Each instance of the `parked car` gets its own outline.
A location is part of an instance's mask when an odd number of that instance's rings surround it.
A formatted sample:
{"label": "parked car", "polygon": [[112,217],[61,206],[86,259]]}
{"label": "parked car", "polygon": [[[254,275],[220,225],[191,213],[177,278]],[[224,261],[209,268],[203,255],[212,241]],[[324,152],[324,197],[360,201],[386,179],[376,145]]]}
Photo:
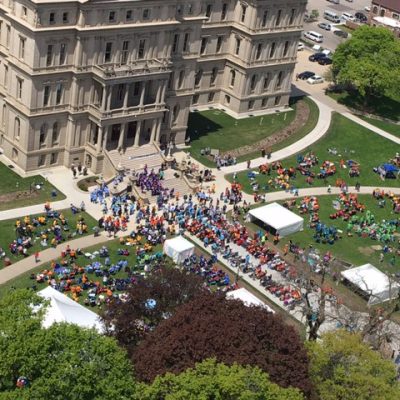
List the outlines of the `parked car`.
{"label": "parked car", "polygon": [[296,50],[300,51],[304,50],[305,47],[303,43],[298,43],[298,49]]}
{"label": "parked car", "polygon": [[323,65],[331,65],[333,61],[332,60],[330,57],[323,57],[325,58],[321,58],[318,60],[318,64]]}
{"label": "parked car", "polygon": [[322,58],[326,57],[326,54],[322,52],[318,52],[320,53],[315,53],[309,56],[309,61],[314,62],[318,61],[321,57]]}
{"label": "parked car", "polygon": [[343,31],[339,29],[337,31],[336,29],[333,33],[338,36],[344,38],[348,38],[349,35],[348,32]]}
{"label": "parked car", "polygon": [[311,71],[305,71],[297,75],[298,79],[302,80],[306,80],[315,75],[315,73]]}
{"label": "parked car", "polygon": [[355,12],[355,18],[361,22],[364,23],[366,23],[368,19],[366,15],[361,12],[357,12],[356,14]]}
{"label": "parked car", "polygon": [[370,12],[371,10],[370,6],[365,6],[364,9],[366,12]]}
{"label": "parked car", "polygon": [[331,24],[325,23],[326,22],[322,22],[318,24],[318,28],[319,26],[320,28],[325,30],[330,31],[332,27]]}
{"label": "parked car", "polygon": [[354,21],[355,19],[355,17],[350,13],[344,12],[343,14],[342,12],[341,18],[342,20],[347,21]]}
{"label": "parked car", "polygon": [[318,75],[315,75],[307,79],[307,83],[312,84],[316,84],[323,83],[324,81],[323,77],[322,77]]}

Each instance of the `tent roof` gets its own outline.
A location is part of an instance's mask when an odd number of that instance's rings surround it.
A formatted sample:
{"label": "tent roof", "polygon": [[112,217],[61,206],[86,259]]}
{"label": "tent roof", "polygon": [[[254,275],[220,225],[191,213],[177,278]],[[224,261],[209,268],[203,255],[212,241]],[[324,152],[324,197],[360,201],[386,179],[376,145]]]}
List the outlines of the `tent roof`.
{"label": "tent roof", "polygon": [[59,322],[64,322],[78,325],[84,328],[94,328],[100,333],[104,332],[104,327],[97,314],[91,311],[50,286],[38,292],[39,295],[50,301],[45,314],[43,323],[43,327],[47,328],[53,324]]}
{"label": "tent roof", "polygon": [[[353,284],[358,287],[365,292],[371,295],[377,295],[389,289],[390,285],[389,277],[374,266],[370,264],[366,264],[361,266],[346,270],[341,272],[341,275]],[[392,287],[399,287],[398,283],[392,283]]]}
{"label": "tent roof", "polygon": [[240,300],[247,306],[260,306],[265,308],[269,311],[273,313],[275,313],[275,311],[273,310],[258,298],[246,289],[244,288],[240,288],[235,290],[227,292],[226,297],[229,299],[235,299]]}
{"label": "tent roof", "polygon": [[301,222],[303,222],[303,218],[292,212],[286,208],[275,202],[270,204],[257,208],[250,210],[249,214],[258,219],[277,230],[281,229],[294,224]]}
{"label": "tent roof", "polygon": [[166,244],[173,249],[178,252],[186,251],[186,250],[194,248],[194,244],[189,241],[183,237],[181,236],[177,236],[177,237],[170,239],[166,240],[165,243]]}

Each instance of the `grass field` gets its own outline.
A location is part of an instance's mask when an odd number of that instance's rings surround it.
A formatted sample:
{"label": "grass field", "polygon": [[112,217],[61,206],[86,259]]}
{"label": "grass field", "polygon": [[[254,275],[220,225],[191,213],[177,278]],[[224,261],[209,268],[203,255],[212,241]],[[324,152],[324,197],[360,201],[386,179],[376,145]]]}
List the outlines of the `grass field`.
{"label": "grass field", "polygon": [[400,137],[400,124],[397,124],[379,120],[362,116],[360,118],[373,125],[381,129],[398,137]]}
{"label": "grass field", "polygon": [[[52,185],[41,176],[37,175],[32,177],[22,178],[7,166],[0,162],[0,211],[27,206],[35,204],[45,203],[48,200],[61,200],[65,199],[65,195],[57,190],[57,196],[52,198],[51,193],[56,188]],[[28,192],[29,196],[19,196],[17,192]],[[33,188],[40,183],[41,189],[39,190],[30,190]]]}
{"label": "grass field", "polygon": [[[334,186],[337,178],[344,179],[350,186],[354,186],[357,181],[364,186],[383,186],[396,187],[400,185],[399,179],[387,179],[383,182],[378,175],[372,169],[394,157],[397,150],[394,143],[386,139],[338,114],[334,114],[331,125],[326,135],[307,149],[303,150],[300,154],[304,155],[311,151],[319,157],[320,165],[326,160],[334,162],[337,169],[337,173],[327,179],[326,185],[322,179],[314,179],[313,186],[325,186],[329,184]],[[254,179],[259,183],[260,193],[282,190],[281,187],[268,184],[269,179],[277,177],[276,171],[272,171],[271,176],[260,174]],[[349,178],[348,169],[339,168],[340,159],[346,160],[356,160],[360,165],[361,176],[357,178]],[[252,182],[248,177],[248,171],[242,171],[237,176],[237,180],[242,184],[244,192],[253,193]],[[306,182],[306,177],[297,172],[296,177],[290,180],[291,186],[299,188],[311,186]],[[297,167],[297,155],[281,161],[284,168]],[[310,169],[318,175],[320,168],[319,164]],[[338,151],[336,155],[329,153],[328,148],[334,148]],[[229,181],[233,180],[233,175],[226,175]]]}
{"label": "grass field", "polygon": [[[10,243],[17,238],[16,229],[16,221],[19,220],[23,222],[25,218],[21,218],[17,219],[12,219],[0,221],[0,247],[6,252],[6,256],[10,258],[11,262],[15,262],[22,259],[23,255],[12,254],[9,249]],[[71,234],[74,238],[79,236],[75,234],[76,224],[79,218],[83,217],[88,227],[88,233],[84,234],[85,235],[94,233],[92,229],[98,222],[88,214],[84,212],[83,213],[73,214],[70,209],[60,210],[59,213],[64,215],[71,230],[63,232],[66,239]],[[33,246],[28,249],[28,255],[32,255],[37,250],[44,250],[40,243],[40,234],[44,231],[52,226],[54,219],[48,219],[46,225],[41,225],[35,228],[32,242]],[[54,235],[50,233],[48,241],[50,247],[50,242]],[[33,216],[29,216],[32,222],[33,217],[37,217],[41,215],[45,215],[45,213]]]}
{"label": "grass field", "polygon": [[[191,145],[190,152],[192,156],[203,164],[210,167],[215,167],[215,163],[207,157],[201,155],[201,149],[208,147],[222,151],[228,151],[257,142],[281,130],[292,122],[295,117],[295,111],[273,114],[257,117],[251,117],[244,119],[236,120],[220,110],[207,110],[209,111],[191,113],[189,117],[188,128],[188,132],[191,139]],[[277,144],[271,149],[275,151],[296,141],[311,131],[315,126],[318,120],[319,112],[318,107],[310,99],[303,99],[310,108],[310,116],[305,126],[301,128],[286,141]],[[260,157],[260,151],[247,154],[238,158],[238,162],[244,161],[256,157]],[[295,108],[295,102],[292,106]]]}

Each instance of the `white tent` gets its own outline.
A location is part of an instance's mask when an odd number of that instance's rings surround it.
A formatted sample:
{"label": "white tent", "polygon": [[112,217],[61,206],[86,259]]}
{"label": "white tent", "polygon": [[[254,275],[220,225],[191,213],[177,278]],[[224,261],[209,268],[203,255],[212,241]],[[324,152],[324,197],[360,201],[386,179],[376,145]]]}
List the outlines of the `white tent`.
{"label": "white tent", "polygon": [[226,298],[231,299],[236,299],[240,300],[247,306],[260,306],[267,309],[270,312],[275,313],[275,311],[246,289],[244,288],[240,288],[235,290],[227,292],[226,297]]}
{"label": "white tent", "polygon": [[64,322],[78,325],[84,328],[93,328],[100,333],[104,333],[104,326],[97,314],[89,310],[75,301],[71,299],[62,293],[54,289],[50,285],[44,289],[38,292],[38,294],[50,302],[46,310],[43,322],[43,327],[48,328],[53,324],[59,322]]}
{"label": "white tent", "polygon": [[372,305],[387,301],[398,296],[399,288],[398,284],[390,281],[389,277],[374,266],[370,264],[366,264],[361,266],[343,271],[340,273],[344,278],[363,292],[369,299],[368,303]]}
{"label": "white tent", "polygon": [[188,240],[181,236],[177,236],[176,238],[165,240],[163,249],[165,254],[173,259],[174,262],[178,264],[182,263],[185,259],[191,256],[194,252],[194,245]]}
{"label": "white tent", "polygon": [[282,237],[286,236],[293,233],[303,230],[303,218],[292,212],[286,208],[275,202],[270,204],[257,208],[250,210],[249,213],[252,220],[256,219],[261,221],[265,224],[271,227]]}

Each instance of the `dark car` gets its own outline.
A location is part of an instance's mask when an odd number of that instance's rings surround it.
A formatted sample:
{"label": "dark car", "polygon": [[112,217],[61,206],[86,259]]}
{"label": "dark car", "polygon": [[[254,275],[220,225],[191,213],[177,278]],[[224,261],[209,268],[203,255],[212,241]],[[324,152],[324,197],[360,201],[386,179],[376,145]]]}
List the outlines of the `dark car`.
{"label": "dark car", "polygon": [[356,14],[355,12],[355,18],[361,22],[364,23],[366,23],[368,19],[366,15],[361,12],[357,12]]}
{"label": "dark car", "polygon": [[343,38],[347,38],[349,34],[346,32],[339,29],[337,31],[336,29],[333,33],[338,36]]}
{"label": "dark car", "polygon": [[315,75],[315,73],[310,71],[305,71],[303,72],[298,75],[298,79],[305,80],[306,80],[311,77]]}
{"label": "dark car", "polygon": [[332,64],[332,59],[328,57],[323,57],[325,58],[321,58],[318,60],[318,64],[323,65],[328,65]]}
{"label": "dark car", "polygon": [[309,61],[314,62],[318,61],[321,57],[322,58],[326,57],[326,54],[324,53],[316,53],[309,56]]}

